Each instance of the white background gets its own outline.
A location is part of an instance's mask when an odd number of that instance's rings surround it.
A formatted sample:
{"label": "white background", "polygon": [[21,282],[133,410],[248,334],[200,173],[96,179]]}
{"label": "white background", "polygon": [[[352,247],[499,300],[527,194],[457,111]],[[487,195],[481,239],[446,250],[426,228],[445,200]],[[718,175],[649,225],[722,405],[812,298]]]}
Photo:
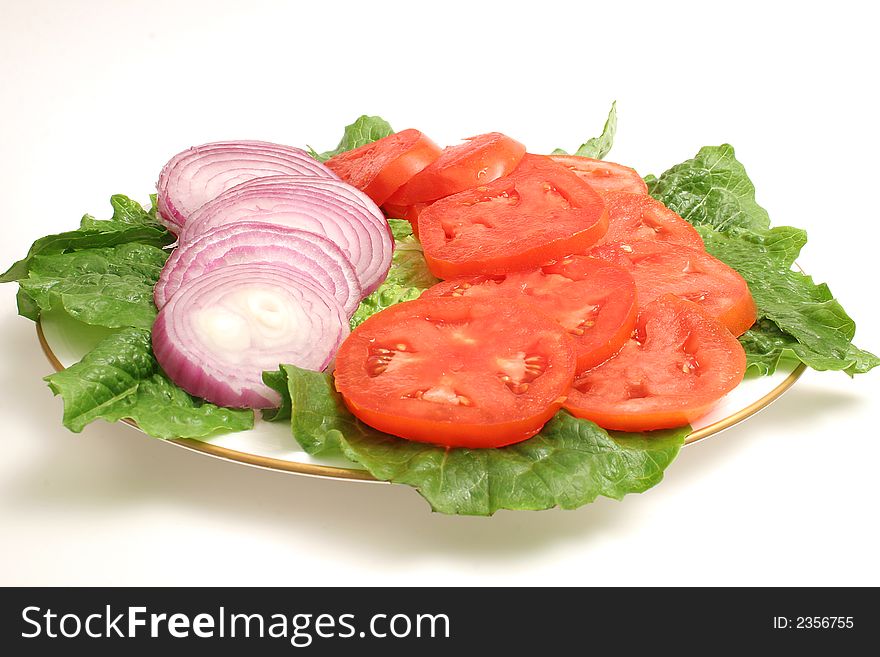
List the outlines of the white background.
{"label": "white background", "polygon": [[[879,232],[876,156],[880,149],[876,79],[880,56],[869,3],[725,3],[723,14],[710,3],[447,2],[422,11],[422,3],[340,2],[48,2],[0,0],[0,270],[22,255],[35,238],[74,227],[85,210],[106,218],[109,194],[120,192],[145,200],[165,160],[184,147],[215,139],[254,138],[324,148],[334,147],[343,127],[361,113],[381,114],[399,129],[416,126],[441,143],[492,130],[507,132],[538,152],[574,147],[600,130],[611,101],[617,99],[621,125],[611,158],[656,174],[708,144],[734,143],[775,223],[807,227],[811,238],[800,265],[831,287],[859,324],[858,344],[880,351],[876,263]],[[407,487],[320,480],[253,469],[186,452],[119,426],[97,423],[75,436],[60,425],[61,406],[40,379],[49,372],[30,322],[14,315],[14,285],[0,291],[0,584],[880,584],[877,555],[880,442],[876,429],[880,377],[808,372],[775,406],[724,434],[686,449],[657,488],[619,503],[605,499],[574,512],[502,512],[490,519],[440,516]]]}

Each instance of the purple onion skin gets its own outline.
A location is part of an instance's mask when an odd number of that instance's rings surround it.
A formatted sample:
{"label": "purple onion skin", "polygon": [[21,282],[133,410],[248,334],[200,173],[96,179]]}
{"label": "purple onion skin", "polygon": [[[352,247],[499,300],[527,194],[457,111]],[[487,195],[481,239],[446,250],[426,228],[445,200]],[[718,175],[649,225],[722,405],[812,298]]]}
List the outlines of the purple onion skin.
{"label": "purple onion skin", "polygon": [[[259,265],[238,264],[225,266],[190,281],[179,290],[160,311],[153,326],[152,341],[155,357],[170,379],[190,394],[221,406],[236,408],[268,408],[277,406],[280,401],[278,394],[262,382],[262,371],[276,368],[281,363],[289,363],[317,371],[326,369],[349,330],[347,316],[337,302],[309,279],[291,271]],[[303,320],[289,325],[277,325],[277,300],[293,309],[293,315],[284,314],[286,320]],[[256,305],[263,311],[268,300],[270,318],[248,315]],[[204,327],[216,317],[224,323],[219,329],[215,324],[212,335]],[[261,349],[254,346],[254,341],[261,339],[270,346]],[[267,329],[268,333],[256,334],[255,329]],[[225,314],[217,316],[217,309],[224,309]],[[243,326],[248,330],[244,333],[235,330]]]}
{"label": "purple onion skin", "polygon": [[183,246],[197,239],[201,234],[218,226],[241,222],[255,222],[282,225],[319,234],[337,242],[356,269],[364,295],[374,291],[386,277],[391,261],[393,242],[388,224],[374,203],[372,209],[356,200],[347,184],[320,180],[312,184],[301,178],[296,182],[285,182],[284,177],[264,179],[253,185],[240,185],[223,193],[194,212],[179,235],[179,244]]}
{"label": "purple onion skin", "polygon": [[[158,212],[161,220],[175,235],[179,232],[192,212],[227,189],[244,182],[258,178],[279,175],[311,176],[329,179],[338,179],[335,173],[299,148],[258,141],[241,140],[208,143],[190,148],[174,156],[162,169],[157,186],[158,192]],[[199,171],[210,166],[213,170],[200,178]]]}
{"label": "purple onion skin", "polygon": [[217,227],[200,236],[197,240],[175,249],[166,263],[154,291],[154,298],[157,308],[161,309],[179,288],[191,279],[209,272],[219,267],[235,263],[263,264],[289,268],[311,277],[315,283],[333,295],[349,316],[355,311],[363,295],[354,267],[339,247],[323,236],[282,226],[252,222],[242,222]]}
{"label": "purple onion skin", "polygon": [[313,176],[289,175],[281,176],[273,176],[271,181],[263,178],[258,178],[242,183],[231,189],[246,190],[265,188],[269,185],[306,185],[326,190],[332,190],[350,200],[364,207],[380,226],[387,226],[387,221],[383,212],[370,197],[362,191],[343,181],[326,178],[320,178]]}

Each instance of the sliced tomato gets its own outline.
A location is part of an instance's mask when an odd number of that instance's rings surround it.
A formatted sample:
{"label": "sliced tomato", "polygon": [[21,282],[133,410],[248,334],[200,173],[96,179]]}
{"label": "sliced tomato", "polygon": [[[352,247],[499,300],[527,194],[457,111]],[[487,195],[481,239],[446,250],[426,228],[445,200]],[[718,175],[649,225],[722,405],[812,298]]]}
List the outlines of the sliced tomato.
{"label": "sliced tomato", "polygon": [[410,206],[400,206],[388,203],[386,203],[381,206],[383,211],[388,218],[401,219],[405,219],[405,216]]}
{"label": "sliced tomato", "polygon": [[419,130],[407,129],[352,150],[344,152],[329,159],[325,164],[337,174],[341,179],[366,193],[377,205],[381,205],[396,191],[440,156],[442,150]]}
{"label": "sliced tomato", "polygon": [[535,311],[531,306],[500,298],[439,297],[402,303],[379,312],[360,325],[343,343],[336,357],[335,384],[350,411],[369,426],[406,439],[455,447],[497,447],[525,440],[538,432],[545,422],[559,409],[572,382],[575,370],[574,348],[570,337],[559,324]]}
{"label": "sliced tomato", "polygon": [[624,242],[639,240],[651,240],[661,242],[671,242],[699,250],[705,250],[702,238],[693,226],[660,202],[650,196],[625,192],[611,192],[604,195],[609,214],[609,229],[599,243]]}
{"label": "sliced tomato", "polygon": [[391,218],[403,219],[409,222],[412,226],[414,234],[418,237],[418,218],[422,211],[432,203],[418,203],[411,206],[397,206],[387,203],[381,207],[387,216]]}
{"label": "sliced tomato", "polygon": [[513,173],[492,183],[438,200],[422,211],[418,218],[419,236],[429,268],[435,276],[445,279],[463,275],[496,274],[537,267],[573,253],[584,253],[606,232],[608,219],[604,202],[598,194],[576,176],[545,156],[526,155]]}
{"label": "sliced tomato", "polygon": [[499,298],[524,301],[533,305],[541,312],[557,321],[573,337],[577,359],[577,371],[582,371],[593,367],[613,356],[630,337],[637,317],[636,287],[632,276],[622,268],[602,260],[575,254],[556,263],[533,270],[490,276],[474,276],[455,278],[437,284],[426,290],[420,298],[442,297]]}
{"label": "sliced tomato", "polygon": [[734,270],[704,251],[690,248],[678,244],[644,241],[620,242],[598,246],[590,251],[590,255],[604,259],[624,267],[632,274],[636,284],[640,309],[644,308],[659,296],[669,293],[698,304],[710,315],[718,319],[737,337],[750,328],[756,319],[756,306],[745,280]]}
{"label": "sliced tomato", "polygon": [[642,177],[633,169],[616,163],[584,157],[569,155],[554,155],[550,158],[567,168],[593,187],[601,194],[612,192],[621,191],[647,195],[648,189]]}
{"label": "sliced tomato", "polygon": [[445,148],[439,158],[415,176],[388,199],[392,205],[405,206],[428,202],[488,183],[507,175],[517,167],[525,152],[524,145],[500,133],[488,133],[470,138],[460,145]]}
{"label": "sliced tomato", "polygon": [[588,419],[607,429],[626,431],[644,431],[682,426],[706,414],[718,400],[739,384],[745,373],[746,359],[742,346],[723,324],[706,314],[698,305],[671,295],[664,295],[646,306],[639,316],[634,337],[625,344],[618,355],[577,378],[563,407],[576,416]]}

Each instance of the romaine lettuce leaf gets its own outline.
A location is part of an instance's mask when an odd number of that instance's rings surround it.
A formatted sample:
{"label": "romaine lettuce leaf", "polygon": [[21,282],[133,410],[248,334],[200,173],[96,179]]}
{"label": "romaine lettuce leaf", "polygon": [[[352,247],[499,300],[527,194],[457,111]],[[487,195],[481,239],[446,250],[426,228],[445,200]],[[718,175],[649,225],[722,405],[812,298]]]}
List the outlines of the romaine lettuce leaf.
{"label": "romaine lettuce leaf", "polygon": [[860,349],[851,344],[847,344],[844,356],[828,355],[825,350],[819,351],[810,348],[784,332],[773,321],[761,319],[739,339],[746,351],[748,367],[758,374],[764,375],[773,373],[781,360],[795,359],[817,370],[842,370],[851,375],[865,373],[878,366],[878,358],[874,354]]}
{"label": "romaine lettuce leaf", "polygon": [[111,196],[110,203],[114,213],[109,221],[98,220],[90,215],[86,215],[81,219],[80,229],[89,229],[108,230],[108,225],[117,224],[120,229],[126,226],[149,226],[162,228],[157,216],[157,194],[150,195],[151,207],[148,211],[137,202],[124,195],[119,194]]}
{"label": "romaine lettuce leaf", "polygon": [[[617,126],[616,100],[612,105],[602,131],[599,137],[591,138],[580,146],[573,155],[597,159],[603,159],[611,150],[616,132]],[[562,149],[556,149],[551,153],[554,155],[567,155],[568,153]]]}
{"label": "romaine lettuce leaf", "polygon": [[286,378],[286,390],[279,375],[271,378],[292,405],[292,434],[310,454],[341,454],[365,467],[375,478],[414,486],[436,511],[452,514],[491,515],[499,509],[539,510],[558,506],[569,510],[591,502],[601,495],[619,500],[628,493],[642,492],[658,483],[690,432],[690,427],[647,434],[619,434],[612,436],[594,424],[560,411],[537,436],[516,445],[495,449],[452,449],[404,440],[377,431],[361,423],[345,409],[329,375],[285,365],[279,370]]}
{"label": "romaine lettuce leaf", "polygon": [[760,319],[745,333],[739,337],[739,342],[743,345],[747,359],[747,370],[759,375],[766,375],[773,374],[782,360],[789,358],[797,359],[794,353],[794,347],[798,345],[797,340],[781,331],[775,323],[766,319]]}
{"label": "romaine lettuce leaf", "polygon": [[390,218],[387,220],[391,230],[393,239],[396,241],[405,239],[413,236],[413,231],[412,226],[409,221],[401,219]]}
{"label": "romaine lettuce leaf", "polygon": [[40,307],[30,295],[20,287],[19,288],[16,294],[16,301],[18,312],[18,314],[35,322],[39,319]]}
{"label": "romaine lettuce leaf", "polygon": [[309,148],[310,155],[322,163],[336,155],[359,147],[395,133],[389,123],[380,117],[363,115],[346,127],[342,139],[336,148],[319,154],[313,149]]}
{"label": "romaine lettuce leaf", "polygon": [[279,369],[274,371],[264,371],[261,376],[264,383],[269,387],[279,392],[281,398],[281,402],[278,408],[261,409],[261,416],[263,420],[272,422],[289,421],[291,418],[291,401],[287,386],[287,377],[283,370]]}
{"label": "romaine lettuce leaf", "polygon": [[132,419],[148,435],[163,438],[199,438],[225,432],[246,430],[253,426],[253,411],[223,408],[195,399],[169,381],[161,371],[152,353],[149,330],[127,328],[114,333],[105,338],[79,362],[64,370],[45,377],[52,391],[64,399],[63,425],[77,433],[96,418],[112,422],[122,419]]}
{"label": "romaine lettuce leaf", "polygon": [[127,329],[107,337],[77,363],[66,369],[45,377],[54,394],[63,396],[64,404],[63,424],[72,431],[78,432],[95,419],[109,416],[111,421],[119,420],[118,411],[126,406],[136,394],[141,381],[152,376],[156,372],[157,364],[151,353],[149,332],[139,329]]}
{"label": "romaine lettuce leaf", "polygon": [[[136,395],[128,406],[118,412],[118,417],[131,419],[148,435],[164,439],[179,438],[204,438],[220,434],[248,430],[254,426],[254,411],[247,409],[236,409],[220,407],[190,395],[169,380],[164,373],[158,371],[151,377],[140,382]],[[113,421],[112,417],[107,417],[108,421]]]}
{"label": "romaine lettuce leaf", "polygon": [[420,287],[403,285],[391,282],[385,282],[376,290],[365,298],[360,304],[351,318],[349,323],[352,330],[358,326],[371,316],[384,309],[402,302],[414,300],[420,296],[424,289]]}
{"label": "romaine lettuce leaf", "polygon": [[727,144],[702,148],[695,157],[673,167],[649,182],[649,193],[694,225],[708,225],[722,231],[732,227],[744,228],[760,231],[770,227],[769,215],[755,200],[755,189],[742,164],[736,159],[733,147]]}
{"label": "romaine lettuce leaf", "polygon": [[395,246],[391,266],[384,283],[402,286],[408,286],[426,289],[439,282],[438,278],[433,275],[428,268],[421,245],[413,236],[395,240]]}
{"label": "romaine lettuce leaf", "polygon": [[13,265],[0,282],[19,281],[17,300],[20,314],[36,321],[42,311],[62,310],[82,323],[119,330],[107,336],[77,364],[45,378],[52,390],[64,399],[63,425],[78,433],[87,423],[100,418],[111,422],[125,418],[134,420],[147,434],[162,438],[185,437],[194,438],[205,437],[222,432],[245,430],[253,426],[253,412],[221,408],[194,398],[176,386],[163,374],[151,351],[149,332],[156,314],[152,291],[169,253],[161,247],[173,243],[175,237],[156,221],[155,196],[150,211],[123,195],[112,196],[113,218],[99,221],[86,214],[79,229],[36,240],[27,257]]}
{"label": "romaine lettuce leaf", "polygon": [[724,234],[705,225],[698,228],[709,253],[717,257],[738,271],[747,282],[757,305],[759,318],[771,320],[782,331],[795,339],[808,353],[823,354],[839,361],[841,366],[833,369],[845,369],[853,363],[845,361],[855,330],[855,323],[833,297],[827,285],[814,283],[811,277],[791,269],[787,262],[777,263],[765,245],[754,241],[748,241],[736,234]]}
{"label": "romaine lettuce leaf", "polygon": [[155,207],[149,211],[144,210],[140,205],[122,195],[116,195],[111,198],[111,204],[114,210],[113,218],[109,220],[97,220],[89,215],[84,216],[79,229],[41,238],[35,241],[25,258],[15,263],[4,273],[0,276],[0,282],[8,282],[19,281],[27,276],[33,258],[42,255],[53,255],[95,248],[107,248],[123,244],[136,243],[151,245],[159,248],[172,244],[176,238],[155,220]]}
{"label": "romaine lettuce leaf", "polygon": [[834,298],[826,284],[818,284],[809,276],[791,268],[807,240],[804,230],[790,227],[770,227],[769,214],[755,201],[755,189],[742,164],[737,161],[730,145],[702,148],[695,158],[673,167],[649,183],[650,193],[695,226],[703,238],[707,251],[739,272],[747,282],[757,305],[759,322],[740,339],[747,355],[749,367],[760,374],[772,374],[781,358],[793,356],[816,370],[842,370],[851,375],[865,372],[880,364],[877,357],[854,346],[855,323]]}
{"label": "romaine lettuce leaf", "polygon": [[153,289],[169,253],[152,245],[134,242],[106,248],[93,248],[65,253],[31,256],[27,277],[19,281],[22,292],[41,312],[60,308],[76,319],[87,324],[112,328],[125,327],[151,328],[157,311],[153,301]]}

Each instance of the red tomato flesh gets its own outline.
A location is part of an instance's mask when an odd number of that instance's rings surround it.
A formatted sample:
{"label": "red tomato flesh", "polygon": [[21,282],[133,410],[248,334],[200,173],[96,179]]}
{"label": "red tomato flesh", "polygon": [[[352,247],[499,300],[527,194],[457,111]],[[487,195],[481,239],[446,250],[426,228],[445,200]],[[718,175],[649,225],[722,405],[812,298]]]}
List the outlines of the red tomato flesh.
{"label": "red tomato flesh", "polygon": [[526,155],[513,173],[492,183],[438,200],[422,211],[418,218],[419,236],[429,268],[435,276],[445,279],[466,275],[490,275],[537,267],[570,254],[586,252],[607,230],[608,217],[604,202],[595,191],[573,174],[544,156]]}
{"label": "red tomato flesh", "polygon": [[740,383],[745,373],[746,359],[742,346],[723,324],[706,314],[698,305],[671,295],[664,295],[646,306],[639,317],[633,339],[627,342],[617,356],[577,377],[564,407],[574,415],[588,419],[607,429],[626,431],[645,431],[682,426],[704,415],[726,394]]}
{"label": "red tomato flesh", "polygon": [[470,138],[463,144],[445,148],[439,157],[391,196],[388,200],[392,205],[405,206],[428,202],[488,183],[507,175],[516,168],[525,153],[524,145],[500,133],[489,133]]}
{"label": "red tomato flesh", "polygon": [[704,251],[690,248],[678,244],[644,241],[620,242],[598,246],[590,251],[590,255],[618,264],[628,270],[635,279],[640,310],[662,295],[670,293],[696,303],[710,315],[718,319],[737,337],[750,328],[756,320],[756,306],[745,280],[734,270]]}
{"label": "red tomato flesh", "polygon": [[325,164],[343,180],[367,194],[377,205],[381,205],[397,190],[438,158],[442,150],[425,135],[417,130],[407,129],[352,150],[344,152],[329,159]]}
{"label": "red tomato flesh", "polygon": [[616,163],[584,157],[569,155],[554,155],[550,158],[567,168],[593,187],[601,194],[620,191],[644,195],[648,194],[647,186],[639,174],[633,169]]}
{"label": "red tomato flesh", "polygon": [[455,447],[497,447],[525,440],[538,432],[560,407],[573,380],[576,359],[571,339],[559,324],[535,311],[531,306],[501,298],[439,297],[402,303],[383,310],[366,320],[343,342],[336,359],[335,384],[349,410],[366,424],[385,432],[411,440]]}
{"label": "red tomato flesh", "polygon": [[418,238],[418,218],[422,211],[432,203],[418,203],[411,206],[397,206],[387,203],[381,207],[388,218],[402,219],[408,221],[412,226],[414,235]]}
{"label": "red tomato flesh", "polygon": [[501,298],[530,303],[539,311],[559,322],[574,340],[578,371],[589,369],[613,356],[629,338],[635,325],[637,314],[636,288],[632,276],[622,268],[598,259],[575,255],[538,269],[493,276],[474,276],[455,278],[437,284],[425,291],[419,299],[436,297]]}
{"label": "red tomato flesh", "polygon": [[625,192],[611,192],[604,195],[609,214],[609,227],[604,237],[600,239],[599,244],[615,242],[627,242],[639,240],[651,240],[659,242],[671,242],[699,250],[704,250],[704,245],[701,237],[694,227],[660,202],[650,196]]}

